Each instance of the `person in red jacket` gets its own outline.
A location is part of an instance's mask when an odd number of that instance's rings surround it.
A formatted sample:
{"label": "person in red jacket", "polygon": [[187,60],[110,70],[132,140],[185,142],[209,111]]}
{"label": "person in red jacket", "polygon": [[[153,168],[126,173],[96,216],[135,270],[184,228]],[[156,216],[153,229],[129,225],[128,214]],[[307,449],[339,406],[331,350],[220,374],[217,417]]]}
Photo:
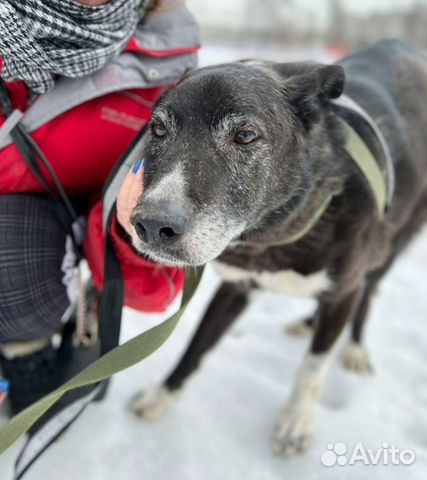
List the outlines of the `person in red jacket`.
{"label": "person in red jacket", "polygon": [[[121,266],[125,289],[125,305],[150,312],[163,311],[181,291],[184,278],[184,271],[155,264],[136,254],[124,235],[126,218],[113,218],[109,232],[103,233],[103,214],[102,187],[118,159],[148,120],[153,104],[165,89],[195,65],[199,42],[197,25],[182,1],[164,0],[14,0],[0,0],[0,79],[11,106],[11,111],[0,110],[0,366],[9,384],[12,410],[18,412],[54,388],[51,379],[58,351],[52,339],[61,331],[80,290],[71,235],[81,244],[97,290],[101,292],[103,284],[103,256],[105,235],[110,235]],[[18,124],[27,131],[49,162],[56,176],[69,197],[80,219],[65,229],[55,213],[54,201],[46,192],[45,182],[51,190],[56,188],[53,178],[44,165],[40,166],[43,181],[38,178],[23,157],[14,135]],[[125,184],[118,202],[126,208],[128,198]]]}

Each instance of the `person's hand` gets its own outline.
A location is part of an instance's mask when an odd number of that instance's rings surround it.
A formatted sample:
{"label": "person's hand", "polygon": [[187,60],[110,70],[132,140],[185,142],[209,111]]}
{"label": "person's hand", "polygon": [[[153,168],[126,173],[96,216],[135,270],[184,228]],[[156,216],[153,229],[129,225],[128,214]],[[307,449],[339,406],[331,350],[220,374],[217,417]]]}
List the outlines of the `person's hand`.
{"label": "person's hand", "polygon": [[130,216],[133,210],[136,206],[139,198],[142,194],[143,190],[143,161],[139,160],[131,169],[122,184],[117,200],[117,219],[121,225],[129,235],[132,235],[133,228],[130,222]]}

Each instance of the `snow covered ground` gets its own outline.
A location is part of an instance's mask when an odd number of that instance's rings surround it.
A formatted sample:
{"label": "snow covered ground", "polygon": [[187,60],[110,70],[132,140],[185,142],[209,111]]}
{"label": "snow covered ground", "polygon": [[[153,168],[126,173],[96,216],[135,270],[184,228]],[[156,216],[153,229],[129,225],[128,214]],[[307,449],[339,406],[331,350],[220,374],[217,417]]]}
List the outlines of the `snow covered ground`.
{"label": "snow covered ground", "polygon": [[[208,270],[202,284],[187,313],[166,345],[141,364],[116,376],[106,401],[89,407],[68,432],[34,465],[25,478],[29,480],[75,480],[85,478],[93,480],[294,480],[368,480],[372,479],[405,480],[424,480],[427,463],[426,389],[425,384],[427,343],[426,344],[427,227],[397,262],[382,284],[370,314],[366,342],[375,370],[374,376],[361,377],[343,370],[338,362],[330,371],[326,390],[317,408],[317,428],[314,446],[305,454],[286,460],[274,457],[270,450],[271,431],[292,384],[299,363],[307,347],[307,340],[283,335],[285,326],[310,312],[314,306],[313,301],[265,293],[261,295],[206,360],[201,368],[189,381],[180,400],[171,411],[155,423],[137,420],[126,408],[129,399],[137,392],[159,383],[180,357],[218,281],[213,271]],[[383,447],[384,442],[397,448],[414,450],[417,460],[411,465],[352,465],[324,467],[319,460],[329,445],[338,442],[345,443],[350,454],[356,444],[375,451]],[[160,321],[164,317],[143,315],[127,310],[123,322],[123,341]],[[253,51],[234,53],[217,47],[202,55],[202,64],[213,63],[257,54]],[[0,480],[10,480],[14,460],[23,442],[19,441],[0,458]],[[269,58],[276,58],[284,52],[273,51]]]}
{"label": "snow covered ground", "polygon": [[[209,270],[188,312],[166,345],[141,364],[116,376],[107,401],[88,408],[71,429],[28,471],[27,480],[73,480],[87,478],[94,480],[277,480],[290,479],[317,480],[424,479],[426,468],[426,339],[427,227],[397,262],[383,283],[371,311],[366,341],[375,369],[374,376],[362,377],[347,372],[337,363],[330,372],[326,390],[317,409],[317,428],[314,446],[305,454],[286,460],[274,457],[270,451],[270,438],[272,427],[288,393],[300,360],[307,346],[307,340],[283,335],[284,326],[312,310],[312,301],[264,293],[248,310],[190,380],[180,400],[171,411],[155,423],[138,420],[125,408],[129,398],[140,390],[160,382],[177,361],[198,321],[201,312],[218,281],[213,271]],[[345,442],[350,453],[358,442],[376,452],[385,442],[400,449],[413,449],[417,457],[413,465],[353,465],[326,467],[321,464],[320,457],[330,443]],[[126,310],[123,340],[131,337],[160,320],[160,316],[145,316]],[[18,442],[0,458],[1,480],[10,479],[14,459],[22,442]]]}

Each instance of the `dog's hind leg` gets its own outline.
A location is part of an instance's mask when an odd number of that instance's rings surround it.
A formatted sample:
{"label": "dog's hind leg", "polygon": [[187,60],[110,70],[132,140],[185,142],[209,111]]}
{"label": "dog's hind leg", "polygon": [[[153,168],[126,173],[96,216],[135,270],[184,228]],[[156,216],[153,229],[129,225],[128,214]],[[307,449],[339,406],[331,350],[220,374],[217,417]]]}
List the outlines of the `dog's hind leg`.
{"label": "dog's hind leg", "polygon": [[425,222],[426,206],[427,202],[426,193],[424,192],[414,208],[411,215],[408,215],[408,222],[394,239],[392,247],[392,252],[383,266],[368,273],[366,280],[366,286],[360,303],[356,311],[352,320],[352,327],[351,336],[341,355],[341,360],[344,366],[348,369],[358,373],[371,373],[373,370],[367,353],[362,344],[362,339],[363,329],[368,313],[371,299],[374,294],[379,283],[383,277],[389,270],[397,256],[410,241],[414,235]]}
{"label": "dog's hind leg", "polygon": [[290,324],[285,327],[285,333],[292,336],[309,338],[312,337],[314,330],[314,326],[315,322],[316,314],[310,316],[296,321]]}
{"label": "dog's hind leg", "polygon": [[248,302],[249,285],[239,283],[223,283],[220,287],[212,300],[187,349],[179,363],[163,384],[137,396],[131,401],[130,407],[138,416],[150,419],[155,419],[162,415],[171,405],[188,377],[196,370],[205,354],[212,349],[222,336],[245,308]]}
{"label": "dog's hind leg", "polygon": [[375,289],[375,283],[366,286],[366,287],[358,308],[353,317],[352,321],[350,338],[344,347],[341,353],[341,361],[344,367],[354,372],[362,374],[372,373],[373,369],[367,352],[362,343],[362,334],[364,325],[369,311],[370,301]]}
{"label": "dog's hind leg", "polygon": [[314,335],[310,349],[303,362],[299,371],[288,401],[279,418],[273,438],[273,449],[276,454],[287,456],[302,451],[311,443],[314,426],[314,416],[316,403],[322,391],[325,377],[329,366],[332,347],[347,322],[351,320],[360,303],[363,293],[363,288],[352,293],[348,294],[337,301],[321,301],[319,306]]}

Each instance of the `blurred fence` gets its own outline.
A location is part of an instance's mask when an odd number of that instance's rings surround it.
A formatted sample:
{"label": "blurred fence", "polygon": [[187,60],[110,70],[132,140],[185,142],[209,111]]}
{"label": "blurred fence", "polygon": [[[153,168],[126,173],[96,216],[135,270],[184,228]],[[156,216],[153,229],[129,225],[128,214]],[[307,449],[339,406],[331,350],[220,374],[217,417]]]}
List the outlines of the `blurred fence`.
{"label": "blurred fence", "polygon": [[426,31],[427,27],[427,2],[423,0],[214,0],[186,0],[200,24],[204,42],[227,43],[245,43],[249,37],[253,40],[271,43],[284,43],[288,46],[319,45],[338,45],[350,50],[364,46],[384,37],[396,37],[422,47],[427,47]]}

